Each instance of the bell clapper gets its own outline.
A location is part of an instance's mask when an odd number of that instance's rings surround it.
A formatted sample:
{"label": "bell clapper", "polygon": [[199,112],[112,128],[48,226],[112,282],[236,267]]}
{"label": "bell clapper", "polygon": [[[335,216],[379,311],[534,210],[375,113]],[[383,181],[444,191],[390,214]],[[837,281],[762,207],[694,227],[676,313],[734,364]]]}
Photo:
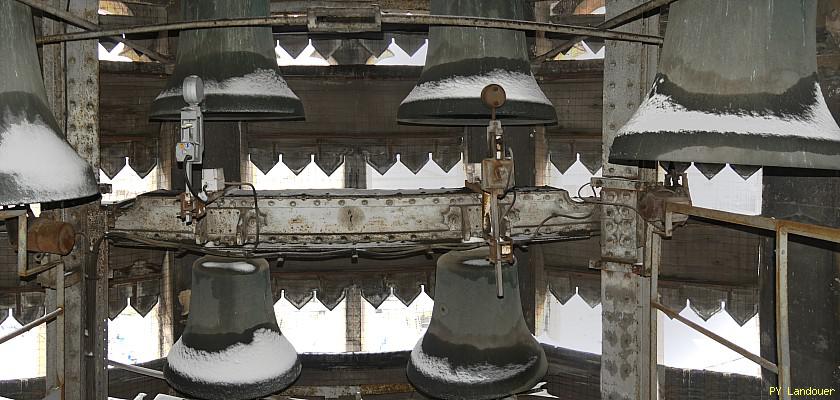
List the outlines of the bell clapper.
{"label": "bell clapper", "polygon": [[502,262],[513,263],[513,247],[512,240],[507,236],[500,202],[514,186],[513,157],[508,157],[505,149],[502,124],[496,117],[496,109],[504,105],[506,98],[505,90],[499,85],[492,84],[485,87],[482,91],[481,98],[485,105],[491,109],[491,117],[487,129],[487,141],[494,157],[482,160],[480,187],[484,206],[484,230],[489,236],[487,240],[490,249],[489,260],[495,265],[496,273],[497,297],[504,298],[504,291],[502,279]]}

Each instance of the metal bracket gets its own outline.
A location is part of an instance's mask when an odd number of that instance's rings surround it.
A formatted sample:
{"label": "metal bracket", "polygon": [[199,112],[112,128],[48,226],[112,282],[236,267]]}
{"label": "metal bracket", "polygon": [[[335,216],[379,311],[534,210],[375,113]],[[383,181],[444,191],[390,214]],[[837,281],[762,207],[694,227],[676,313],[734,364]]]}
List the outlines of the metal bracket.
{"label": "metal bracket", "polygon": [[308,23],[307,25],[309,32],[357,33],[366,32],[381,32],[381,13],[378,5],[372,5],[368,7],[346,8],[332,8],[314,7],[308,9]]}

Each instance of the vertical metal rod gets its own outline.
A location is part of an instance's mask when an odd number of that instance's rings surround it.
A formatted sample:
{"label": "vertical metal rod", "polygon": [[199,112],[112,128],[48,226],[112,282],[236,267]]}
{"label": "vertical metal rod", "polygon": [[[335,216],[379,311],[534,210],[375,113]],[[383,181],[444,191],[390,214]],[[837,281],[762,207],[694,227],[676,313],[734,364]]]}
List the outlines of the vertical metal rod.
{"label": "vertical metal rod", "polygon": [[780,388],[780,399],[785,400],[790,400],[791,396],[789,390],[791,386],[790,369],[790,357],[788,301],[788,231],[783,227],[776,229],[776,319],[778,380]]}
{"label": "vertical metal rod", "polygon": [[[56,355],[55,360],[56,366],[55,370],[56,376],[56,381],[61,394],[61,398],[65,399],[64,387],[65,389],[65,364],[64,360],[65,342],[65,318],[63,312],[56,317]],[[60,262],[55,271],[56,275],[56,309],[64,309],[65,305],[65,266],[64,262]]]}
{"label": "vertical metal rod", "polygon": [[19,276],[24,277],[27,273],[28,263],[27,246],[28,248],[27,237],[28,232],[27,219],[27,212],[25,212],[18,216],[18,252],[17,256],[18,268],[18,272]]}
{"label": "vertical metal rod", "polygon": [[495,262],[496,283],[497,289],[497,297],[502,298],[504,297],[504,285],[503,287],[501,236],[501,223],[500,218],[499,201],[496,192],[494,191],[489,195],[491,196],[490,203],[491,222],[494,245],[493,247]]}

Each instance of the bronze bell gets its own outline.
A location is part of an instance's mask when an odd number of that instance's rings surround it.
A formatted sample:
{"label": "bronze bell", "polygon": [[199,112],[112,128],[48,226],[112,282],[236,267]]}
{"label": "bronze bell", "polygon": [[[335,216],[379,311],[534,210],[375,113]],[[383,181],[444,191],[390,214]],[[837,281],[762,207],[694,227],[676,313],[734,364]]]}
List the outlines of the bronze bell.
{"label": "bronze bell", "polygon": [[[202,105],[205,120],[234,120],[238,121],[259,120],[304,120],[304,111],[301,101],[289,87],[280,72],[276,61],[275,46],[271,27],[236,27],[190,30],[180,31],[175,70],[163,92],[152,103],[151,120],[180,120],[180,109],[187,105],[182,96],[182,85],[184,78],[194,74],[204,81],[205,99]],[[187,0],[182,3],[184,20],[197,20],[269,16],[269,0]]]}
{"label": "bronze bell", "polygon": [[547,362],[543,349],[528,329],[522,313],[516,264],[503,264],[504,298],[497,297],[494,265],[487,260],[488,248],[468,251],[447,253],[438,259],[437,265],[434,309],[429,327],[412,351],[407,370],[407,376],[411,384],[424,395],[441,399],[498,399],[530,389],[547,373]]}
{"label": "bronze bell", "polygon": [[[418,83],[403,101],[398,110],[398,122],[410,124],[464,126],[486,126],[490,118],[490,112],[480,99],[482,89],[491,83],[501,85],[507,93],[508,102],[497,110],[496,116],[505,125],[535,125],[556,123],[556,110],[540,88],[531,71],[525,32],[511,30],[471,27],[429,27],[429,45],[426,63]],[[469,0],[432,0],[430,6],[431,14],[511,19],[522,20],[524,15],[522,1],[492,0],[481,1]]]}
{"label": "bronze bell", "polygon": [[657,76],[649,94],[629,122],[619,130],[610,151],[612,160],[651,160],[828,169],[840,169],[840,130],[829,112],[817,79],[815,24],[817,1],[731,0],[682,0],[672,4]]}
{"label": "bronze bell", "polygon": [[169,352],[164,373],[167,382],[179,392],[202,399],[224,400],[260,398],[284,389],[293,383],[302,371],[296,350],[280,331],[274,313],[268,263],[263,259],[235,259],[211,256],[205,256],[196,261],[193,267],[189,314],[184,333]]}
{"label": "bronze bell", "polygon": [[98,193],[97,180],[92,167],[73,150],[64,138],[57,121],[49,108],[35,41],[33,22],[30,8],[15,1],[1,1],[0,6],[0,53],[4,59],[0,63],[0,206],[57,201],[93,196]]}

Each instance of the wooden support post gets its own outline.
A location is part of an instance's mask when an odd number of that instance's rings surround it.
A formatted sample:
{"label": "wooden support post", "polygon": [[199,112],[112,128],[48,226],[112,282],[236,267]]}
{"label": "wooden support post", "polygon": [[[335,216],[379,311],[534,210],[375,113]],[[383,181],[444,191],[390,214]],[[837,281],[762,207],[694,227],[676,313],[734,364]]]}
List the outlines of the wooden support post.
{"label": "wooden support post", "polygon": [[[642,275],[633,267],[644,260],[643,248],[646,242],[639,217],[628,207],[603,206],[602,214],[601,257],[610,262],[601,262],[602,304],[602,329],[601,398],[615,400],[639,400],[656,398],[651,386],[656,360],[651,360],[651,346],[655,344],[656,334],[652,329],[650,300],[655,289],[650,278]],[[607,41],[604,83],[604,115],[603,132],[604,176],[646,181],[655,180],[655,169],[640,168],[636,165],[619,165],[609,163],[609,149],[617,131],[633,114],[643,98],[654,76],[658,52],[656,47]],[[623,204],[636,207],[638,192],[604,187],[600,195],[606,202]],[[658,17],[654,16],[625,26],[628,32],[658,33]],[[609,18],[644,2],[643,0],[608,0],[606,6]]]}
{"label": "wooden support post", "polygon": [[361,189],[367,187],[367,164],[363,154],[356,152],[352,154],[345,155],[344,164],[344,172],[345,176],[344,185],[345,188],[356,188]]}
{"label": "wooden support post", "polygon": [[[362,299],[360,287],[355,286],[351,286],[347,288],[345,300],[345,321],[346,343],[345,351],[352,352],[362,352],[362,337],[363,333],[362,316]],[[363,154],[356,152],[345,156],[344,165],[345,188],[350,188],[363,189],[367,188],[367,164]]]}
{"label": "wooden support post", "polygon": [[176,295],[173,290],[173,280],[174,256],[173,252],[166,252],[162,267],[161,286],[158,310],[159,325],[158,330],[160,338],[159,351],[164,357],[175,341],[173,329],[175,318],[175,309]]}
{"label": "wooden support post", "polygon": [[[837,288],[840,274],[836,266],[838,246],[793,234],[780,234],[773,238],[768,238],[763,245],[760,269],[760,304],[761,356],[778,364],[781,377],[763,370],[766,393],[773,386],[781,386],[781,392],[786,395],[788,387],[836,388],[840,379],[840,338],[837,333],[840,328],[840,315],[836,314],[840,301],[840,292]],[[809,171],[778,168],[764,168],[762,216],[840,228],[840,215],[836,212],[840,204],[837,194],[840,189],[840,173],[825,171]],[[783,347],[785,341],[789,346],[789,361],[781,358],[783,348],[775,345],[778,339]],[[778,318],[781,312],[787,312],[789,329]],[[789,301],[785,304],[781,296],[786,290]],[[787,254],[780,252],[787,241]]]}
{"label": "wooden support post", "polygon": [[362,352],[362,336],[363,332],[362,321],[362,300],[360,287],[352,286],[347,288],[345,301],[346,325],[346,342],[345,351],[350,352]]}

